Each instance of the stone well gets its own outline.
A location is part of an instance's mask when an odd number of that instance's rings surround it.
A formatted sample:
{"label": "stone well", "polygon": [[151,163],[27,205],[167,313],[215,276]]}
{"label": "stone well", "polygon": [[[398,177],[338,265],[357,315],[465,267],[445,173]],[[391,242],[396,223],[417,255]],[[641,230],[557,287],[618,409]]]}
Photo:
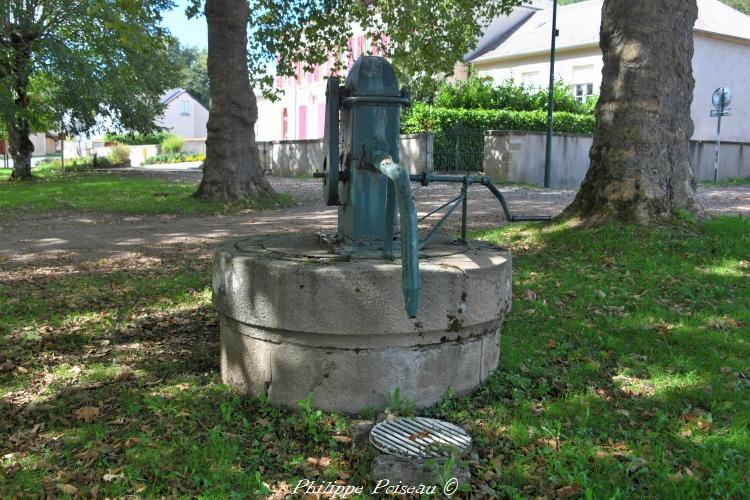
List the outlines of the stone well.
{"label": "stone well", "polygon": [[511,305],[511,255],[503,249],[481,242],[435,244],[420,255],[421,294],[417,319],[408,319],[404,312],[401,261],[338,255],[320,243],[318,235],[306,234],[264,238],[238,238],[225,241],[216,250],[213,279],[213,300],[221,319],[221,369],[223,381],[244,395],[266,395],[270,403],[296,407],[298,401],[312,395],[316,408],[353,414],[367,408],[381,409],[388,403],[388,394],[398,387],[403,398],[417,402],[417,407],[426,407],[439,401],[451,389],[458,394],[470,392],[483,382],[499,364],[500,326]]}

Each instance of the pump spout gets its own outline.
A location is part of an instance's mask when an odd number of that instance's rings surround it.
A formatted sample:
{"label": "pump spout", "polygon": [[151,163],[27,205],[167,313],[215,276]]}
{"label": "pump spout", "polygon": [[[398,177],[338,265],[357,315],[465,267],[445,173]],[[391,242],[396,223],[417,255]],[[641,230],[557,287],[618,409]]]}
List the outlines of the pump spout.
{"label": "pump spout", "polygon": [[417,223],[417,216],[411,189],[410,177],[408,171],[387,156],[375,164],[376,168],[388,178],[388,184],[386,196],[386,215],[384,241],[384,256],[392,258],[393,234],[393,222],[395,214],[395,206],[397,203],[399,211],[401,228],[400,233],[403,289],[406,311],[409,318],[416,318],[419,304],[419,259]]}

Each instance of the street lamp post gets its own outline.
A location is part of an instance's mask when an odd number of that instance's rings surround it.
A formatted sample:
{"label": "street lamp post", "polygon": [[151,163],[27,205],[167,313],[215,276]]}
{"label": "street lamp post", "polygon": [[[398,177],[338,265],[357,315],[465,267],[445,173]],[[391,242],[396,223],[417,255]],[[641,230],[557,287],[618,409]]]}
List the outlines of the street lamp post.
{"label": "street lamp post", "polygon": [[550,73],[549,86],[548,105],[547,128],[545,164],[544,179],[544,188],[550,188],[552,149],[553,115],[554,111],[554,99],[555,77],[554,69],[555,65],[556,37],[560,35],[557,29],[557,0],[554,0],[553,5],[552,32],[551,40],[550,63]]}

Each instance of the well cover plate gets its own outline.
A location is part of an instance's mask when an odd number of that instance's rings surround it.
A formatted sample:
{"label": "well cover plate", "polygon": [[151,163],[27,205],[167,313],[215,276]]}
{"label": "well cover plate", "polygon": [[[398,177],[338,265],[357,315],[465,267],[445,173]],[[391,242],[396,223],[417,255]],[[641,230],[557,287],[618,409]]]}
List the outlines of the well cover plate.
{"label": "well cover plate", "polygon": [[385,453],[405,457],[436,458],[445,458],[454,455],[463,455],[471,446],[471,438],[465,430],[453,424],[444,421],[422,417],[415,417],[411,418],[398,418],[394,420],[381,422],[374,427],[370,434],[370,441],[377,449]]}

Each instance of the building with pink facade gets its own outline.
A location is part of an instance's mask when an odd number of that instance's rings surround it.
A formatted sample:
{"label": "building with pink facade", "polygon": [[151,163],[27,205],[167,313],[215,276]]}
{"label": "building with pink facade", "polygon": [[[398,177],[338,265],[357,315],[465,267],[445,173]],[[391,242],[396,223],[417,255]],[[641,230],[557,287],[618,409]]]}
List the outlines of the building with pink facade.
{"label": "building with pink facade", "polygon": [[[257,95],[259,116],[256,126],[256,141],[321,139],[324,134],[324,122],[326,98],[325,93],[327,77],[333,73],[334,58],[330,57],[325,64],[315,66],[313,71],[305,71],[303,63],[296,63],[296,73],[294,77],[276,76],[275,87],[283,91],[280,99],[274,102],[261,95]],[[349,39],[349,53],[346,63],[347,71],[358,57],[366,52],[376,52],[363,33],[357,33]]]}

